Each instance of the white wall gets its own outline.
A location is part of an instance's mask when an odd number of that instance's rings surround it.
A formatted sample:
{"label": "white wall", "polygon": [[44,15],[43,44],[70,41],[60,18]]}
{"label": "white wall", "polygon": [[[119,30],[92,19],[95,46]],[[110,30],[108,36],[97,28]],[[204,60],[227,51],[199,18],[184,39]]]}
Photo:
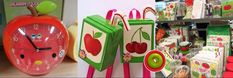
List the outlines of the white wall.
{"label": "white wall", "polygon": [[77,11],[79,10],[77,10],[78,8],[77,9],[78,5],[77,7],[78,1],[76,0],[64,0],[64,4],[63,15],[63,21],[66,25],[70,25],[70,24],[74,23],[74,21],[78,19]]}
{"label": "white wall", "polygon": [[[129,11],[133,8],[135,8],[141,11],[146,7],[151,6],[149,7],[154,7],[155,3],[154,0],[78,0],[78,15],[79,33],[80,33],[82,22],[83,18],[90,15],[95,15],[97,14],[102,16],[105,17],[107,11],[111,9],[116,9],[119,11],[121,11],[128,15]],[[133,78],[138,77],[142,77],[142,64],[132,64],[130,65],[131,69],[131,77]],[[88,64],[80,59],[79,58],[78,65],[78,76],[83,77],[85,77],[87,72],[88,66]],[[122,65],[119,61],[119,55],[118,53],[117,63],[116,61],[113,73],[113,77],[123,77],[123,69]],[[104,77],[105,75],[105,71],[101,72],[97,72],[96,70],[94,77]],[[151,75],[154,76],[154,75],[155,74]],[[153,18],[155,17],[150,17]]]}

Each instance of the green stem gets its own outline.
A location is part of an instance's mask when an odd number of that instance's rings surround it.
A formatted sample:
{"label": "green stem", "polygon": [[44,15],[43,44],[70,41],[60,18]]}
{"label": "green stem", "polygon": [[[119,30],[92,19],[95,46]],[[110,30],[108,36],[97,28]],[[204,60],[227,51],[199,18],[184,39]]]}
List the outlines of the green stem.
{"label": "green stem", "polygon": [[131,38],[131,42],[132,42],[135,35],[138,31],[142,29],[142,27],[140,27],[140,28],[136,30]]}

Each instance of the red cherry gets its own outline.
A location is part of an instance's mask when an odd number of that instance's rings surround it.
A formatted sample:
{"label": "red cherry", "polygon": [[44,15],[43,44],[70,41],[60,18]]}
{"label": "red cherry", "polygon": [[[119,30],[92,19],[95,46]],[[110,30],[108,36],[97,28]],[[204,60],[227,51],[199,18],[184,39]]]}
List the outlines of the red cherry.
{"label": "red cherry", "polygon": [[206,76],[204,75],[202,75],[201,78],[206,78]]}
{"label": "red cherry", "polygon": [[231,5],[225,5],[224,8],[224,10],[230,10],[231,9]]}
{"label": "red cherry", "polygon": [[135,52],[134,45],[133,43],[128,43],[126,46],[126,50],[131,53]]}
{"label": "red cherry", "polygon": [[147,49],[147,45],[144,41],[143,43],[139,43],[135,44],[134,48],[135,48],[136,53],[141,54],[145,53]]}
{"label": "red cherry", "polygon": [[222,38],[217,38],[217,41],[223,41]]}
{"label": "red cherry", "polygon": [[175,6],[171,5],[170,4],[170,8],[173,8]]}
{"label": "red cherry", "polygon": [[202,66],[207,69],[211,68],[210,67],[207,63],[203,63]]}
{"label": "red cherry", "polygon": [[86,34],[84,37],[84,41],[85,47],[88,53],[89,52],[90,53],[94,56],[95,56],[99,54],[102,48],[100,41],[98,39],[94,39],[90,34]]}

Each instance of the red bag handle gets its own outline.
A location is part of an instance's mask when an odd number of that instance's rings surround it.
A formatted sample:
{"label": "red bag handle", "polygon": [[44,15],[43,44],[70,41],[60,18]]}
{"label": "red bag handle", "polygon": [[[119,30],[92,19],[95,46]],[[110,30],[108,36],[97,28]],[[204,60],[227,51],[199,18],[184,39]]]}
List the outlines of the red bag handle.
{"label": "red bag handle", "polygon": [[[143,11],[143,19],[145,19],[146,15],[146,13],[151,12],[156,16],[157,14],[157,10],[156,12],[153,8],[149,7],[146,7]],[[156,18],[155,19],[156,21]]]}
{"label": "red bag handle", "polygon": [[129,15],[129,19],[133,19],[134,17],[133,11],[137,12],[136,13],[136,19],[140,19],[141,18],[141,14],[140,13],[137,9],[133,8],[130,12]]}

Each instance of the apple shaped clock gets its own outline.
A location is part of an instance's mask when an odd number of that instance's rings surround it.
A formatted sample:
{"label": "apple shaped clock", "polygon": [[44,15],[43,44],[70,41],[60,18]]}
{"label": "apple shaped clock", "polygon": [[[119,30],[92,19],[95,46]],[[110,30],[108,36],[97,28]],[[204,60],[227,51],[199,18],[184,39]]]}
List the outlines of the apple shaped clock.
{"label": "apple shaped clock", "polygon": [[68,33],[66,30],[65,26],[55,17],[46,14],[52,11],[56,8],[56,4],[50,1],[43,1],[35,7],[33,6],[28,6],[28,9],[31,11],[32,15],[24,15],[16,17],[8,23],[8,24],[4,31],[3,39],[3,43],[6,55],[12,64],[21,71],[28,74],[33,75],[41,75],[49,73],[52,70],[59,64],[61,63],[65,56],[67,52],[68,46],[68,39],[69,41]]}

